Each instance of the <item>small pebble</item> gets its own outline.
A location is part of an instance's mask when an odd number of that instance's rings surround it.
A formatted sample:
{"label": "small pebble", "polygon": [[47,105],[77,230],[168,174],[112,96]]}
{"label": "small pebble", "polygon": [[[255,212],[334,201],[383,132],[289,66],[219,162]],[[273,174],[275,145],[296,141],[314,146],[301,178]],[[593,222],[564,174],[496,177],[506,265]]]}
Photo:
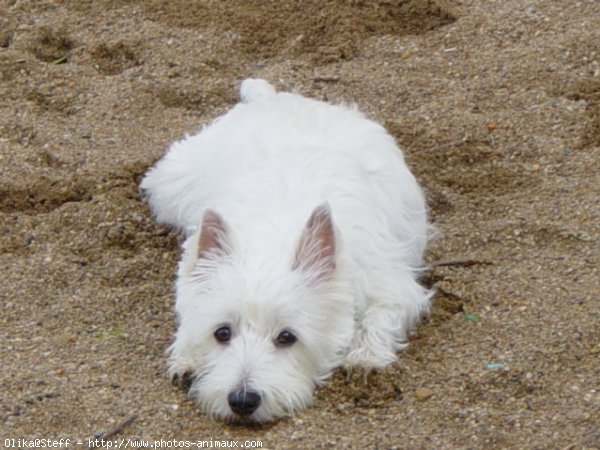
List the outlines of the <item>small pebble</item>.
{"label": "small pebble", "polygon": [[490,370],[497,369],[504,369],[506,368],[505,364],[499,363],[489,363],[486,365],[486,369]]}
{"label": "small pebble", "polygon": [[415,391],[415,396],[417,400],[421,401],[425,401],[427,400],[434,395],[433,391],[427,388],[417,388]]}
{"label": "small pebble", "polygon": [[299,427],[303,425],[304,423],[304,421],[303,420],[298,418],[294,418],[292,421],[294,425]]}

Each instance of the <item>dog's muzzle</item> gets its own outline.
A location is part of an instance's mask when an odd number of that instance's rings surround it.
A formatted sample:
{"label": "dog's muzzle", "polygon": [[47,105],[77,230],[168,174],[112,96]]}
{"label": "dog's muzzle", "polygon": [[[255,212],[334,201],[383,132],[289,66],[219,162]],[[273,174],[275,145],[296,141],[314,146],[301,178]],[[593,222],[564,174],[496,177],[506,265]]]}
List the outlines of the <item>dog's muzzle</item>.
{"label": "dog's muzzle", "polygon": [[244,416],[251,415],[259,406],[261,402],[261,398],[258,393],[251,391],[233,391],[228,396],[228,402],[231,409],[234,413]]}

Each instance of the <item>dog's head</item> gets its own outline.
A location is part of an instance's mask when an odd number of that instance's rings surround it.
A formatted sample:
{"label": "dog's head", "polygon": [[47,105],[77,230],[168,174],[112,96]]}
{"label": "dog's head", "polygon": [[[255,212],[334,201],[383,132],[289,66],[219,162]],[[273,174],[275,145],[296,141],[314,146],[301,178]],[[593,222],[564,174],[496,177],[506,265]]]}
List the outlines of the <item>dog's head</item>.
{"label": "dog's head", "polygon": [[171,348],[170,371],[171,376],[190,374],[192,381],[190,392],[209,415],[228,420],[244,418],[260,422],[291,414],[311,403],[314,388],[339,364],[352,338],[353,326],[353,310],[336,275],[336,238],[330,209],[325,203],[314,210],[300,236],[289,236],[295,240],[293,254],[279,258],[237,254],[233,232],[222,217],[212,210],[207,210],[197,233],[188,240],[177,283],[177,309],[179,325],[175,341]]}

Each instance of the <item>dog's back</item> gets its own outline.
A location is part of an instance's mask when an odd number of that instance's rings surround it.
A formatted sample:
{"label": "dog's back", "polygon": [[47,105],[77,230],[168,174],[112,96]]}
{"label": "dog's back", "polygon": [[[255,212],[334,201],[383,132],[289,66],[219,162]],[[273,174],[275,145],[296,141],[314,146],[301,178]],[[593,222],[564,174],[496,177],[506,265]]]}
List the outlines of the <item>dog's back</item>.
{"label": "dog's back", "polygon": [[241,87],[242,103],[195,135],[173,144],[168,153],[145,178],[141,185],[158,220],[192,232],[198,226],[204,210],[209,207],[218,210],[240,234],[250,236],[254,227],[269,227],[271,236],[285,234],[296,237],[313,208],[326,200],[331,206],[336,224],[348,245],[355,246],[365,239],[360,230],[372,235],[389,237],[387,246],[411,240],[411,263],[418,267],[426,239],[426,214],[424,200],[416,181],[404,163],[402,154],[386,131],[354,109],[335,106],[288,93],[278,93],[264,80],[245,80]]}

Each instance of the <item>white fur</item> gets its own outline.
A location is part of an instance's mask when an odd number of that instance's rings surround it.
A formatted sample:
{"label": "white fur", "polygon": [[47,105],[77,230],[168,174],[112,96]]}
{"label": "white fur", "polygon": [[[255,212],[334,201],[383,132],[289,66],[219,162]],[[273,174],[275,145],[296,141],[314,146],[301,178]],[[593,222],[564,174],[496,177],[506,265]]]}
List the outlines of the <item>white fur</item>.
{"label": "white fur", "polygon": [[[250,418],[259,422],[290,414],[310,404],[315,384],[322,382],[334,368],[341,365],[380,368],[396,360],[396,352],[406,346],[407,333],[428,309],[430,293],[416,282],[428,233],[424,197],[392,137],[381,127],[356,110],[315,101],[292,93],[278,93],[264,80],[244,80],[240,90],[242,102],[198,133],[173,144],[167,154],[146,174],[141,186],[158,221],[178,227],[187,234],[176,285],[176,307],[179,323],[169,362],[170,375],[194,374],[192,392],[210,415],[231,420],[234,416],[227,402],[228,393],[241,386],[259,392],[263,401]],[[292,268],[301,235],[313,210],[326,202],[335,228],[335,275],[322,280],[309,271]],[[199,258],[198,249],[203,215],[207,209],[217,212],[226,224],[227,252]],[[272,342],[283,329],[294,331],[299,340],[290,347],[278,348]],[[233,338],[226,344],[216,342],[213,333],[223,323],[231,324]]]}

